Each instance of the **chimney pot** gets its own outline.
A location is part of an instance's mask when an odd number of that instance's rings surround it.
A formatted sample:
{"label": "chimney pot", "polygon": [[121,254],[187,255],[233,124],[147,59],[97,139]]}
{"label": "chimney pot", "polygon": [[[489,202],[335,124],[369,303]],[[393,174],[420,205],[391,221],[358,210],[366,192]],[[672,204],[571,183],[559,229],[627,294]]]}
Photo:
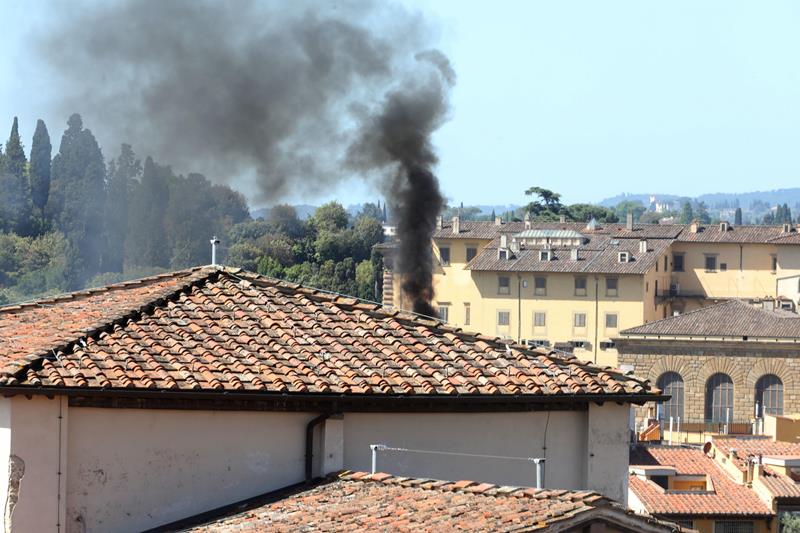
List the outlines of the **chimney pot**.
{"label": "chimney pot", "polygon": [[626,218],[626,228],[629,232],[633,230],[633,213],[627,213]]}
{"label": "chimney pot", "polygon": [[457,216],[452,218],[452,231],[455,235],[456,234],[460,233],[460,218]]}
{"label": "chimney pot", "polygon": [[443,217],[440,215],[436,217],[436,227],[439,231],[440,230],[443,228]]}
{"label": "chimney pot", "polygon": [[498,226],[502,225],[502,217],[500,216],[496,216],[494,222],[496,226]]}

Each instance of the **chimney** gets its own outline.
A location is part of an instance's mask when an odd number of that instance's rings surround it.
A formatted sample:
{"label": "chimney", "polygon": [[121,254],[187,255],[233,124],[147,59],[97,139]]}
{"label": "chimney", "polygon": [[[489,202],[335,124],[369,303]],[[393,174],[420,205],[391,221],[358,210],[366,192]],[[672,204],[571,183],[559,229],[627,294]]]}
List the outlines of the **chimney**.
{"label": "chimney", "polygon": [[784,223],[783,226],[783,233],[791,233],[792,231],[792,224],[790,223]]}
{"label": "chimney", "polygon": [[500,216],[496,216],[494,222],[496,226],[498,226],[502,225],[502,217]]}
{"label": "chimney", "polygon": [[531,225],[530,214],[529,212],[526,212],[524,216],[524,225],[525,229],[531,229]]}
{"label": "chimney", "polygon": [[737,451],[735,448],[731,448],[729,451],[729,458],[732,462],[733,461],[737,458]]}
{"label": "chimney", "polygon": [[508,247],[508,243],[507,239],[508,239],[507,235],[501,233],[500,238],[500,248],[504,249]]}
{"label": "chimney", "polygon": [[697,219],[693,219],[691,223],[689,229],[691,233],[698,233],[699,229],[699,222]]}
{"label": "chimney", "polygon": [[218,244],[220,244],[220,240],[218,239],[216,235],[212,237],[209,242],[211,243],[212,249],[212,254],[211,263],[212,267],[217,265],[216,258],[216,249]]}
{"label": "chimney", "polygon": [[648,252],[648,244],[647,240],[643,239],[639,241],[639,252],[643,254]]}
{"label": "chimney", "polygon": [[571,260],[574,261],[578,261],[579,259],[579,252],[578,248],[572,248],[571,251]]}
{"label": "chimney", "polygon": [[726,233],[725,232],[729,231],[729,223],[726,221],[721,221],[720,224],[720,232]]}
{"label": "chimney", "polygon": [[564,214],[560,214],[559,219],[560,223],[566,223],[566,215]]}
{"label": "chimney", "polygon": [[440,215],[436,217],[436,226],[437,230],[441,230],[443,227],[443,217]]}
{"label": "chimney", "polygon": [[626,220],[626,228],[629,232],[633,230],[633,213],[627,213]]}
{"label": "chimney", "polygon": [[518,254],[520,251],[520,242],[513,238],[510,244],[510,249],[513,254]]}
{"label": "chimney", "polygon": [[452,218],[452,231],[455,235],[460,233],[460,217],[456,216]]}

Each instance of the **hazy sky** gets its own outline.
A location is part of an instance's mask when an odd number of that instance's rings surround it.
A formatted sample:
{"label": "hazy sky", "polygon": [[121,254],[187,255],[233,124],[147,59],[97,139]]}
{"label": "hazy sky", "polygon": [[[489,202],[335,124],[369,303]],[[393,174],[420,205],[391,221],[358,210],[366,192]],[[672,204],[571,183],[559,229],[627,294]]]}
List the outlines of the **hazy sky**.
{"label": "hazy sky", "polygon": [[[441,49],[450,56],[459,79],[452,97],[452,120],[434,137],[441,157],[439,173],[445,195],[455,203],[522,203],[524,189],[535,184],[560,191],[568,202],[595,201],[622,192],[664,192],[694,195],[706,192],[755,190],[800,186],[800,5],[796,2],[735,2],[730,0],[697,2],[589,1],[461,1],[404,0],[439,26]],[[57,87],[49,87],[28,50],[30,34],[47,19],[48,7],[44,1],[0,0],[0,137],[5,139],[13,116],[18,114],[27,151],[37,118],[45,118],[56,148],[67,117],[49,116],[47,102],[58,97]],[[312,203],[335,194],[344,204],[377,197],[366,188],[348,184],[336,191],[320,193],[321,198],[292,198]],[[107,157],[117,151],[99,139]]]}

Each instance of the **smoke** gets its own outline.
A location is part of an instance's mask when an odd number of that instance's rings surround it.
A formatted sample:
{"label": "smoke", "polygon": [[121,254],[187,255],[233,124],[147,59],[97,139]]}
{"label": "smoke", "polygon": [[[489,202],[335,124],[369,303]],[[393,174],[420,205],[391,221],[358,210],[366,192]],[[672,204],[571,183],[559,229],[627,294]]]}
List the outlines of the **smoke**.
{"label": "smoke", "polygon": [[385,2],[346,0],[336,3],[186,0],[168,1],[120,0],[111,2],[70,3],[54,15],[55,25],[38,37],[37,48],[58,90],[53,106],[62,117],[78,111],[103,139],[132,143],[138,152],[173,164],[180,172],[200,171],[222,182],[247,175],[253,181],[252,200],[275,202],[290,193],[320,193],[356,173],[386,192],[398,220],[400,247],[396,268],[406,277],[405,287],[417,310],[432,315],[431,238],[442,200],[433,170],[436,160],[429,137],[446,119],[449,91],[456,79],[445,56],[432,49],[435,33],[419,15]]}

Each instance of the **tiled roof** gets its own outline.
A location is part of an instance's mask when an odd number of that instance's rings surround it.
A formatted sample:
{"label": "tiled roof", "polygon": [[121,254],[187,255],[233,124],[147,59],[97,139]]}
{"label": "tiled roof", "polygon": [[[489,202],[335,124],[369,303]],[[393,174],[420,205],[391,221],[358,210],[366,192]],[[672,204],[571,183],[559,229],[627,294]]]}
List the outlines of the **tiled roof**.
{"label": "tiled roof", "polygon": [[795,237],[797,234],[796,229],[789,233],[784,233],[782,225],[745,225],[737,226],[729,225],[727,231],[722,231],[719,223],[712,225],[699,225],[697,233],[692,233],[688,225],[680,234],[677,239],[678,242],[705,242],[728,243],[766,243],[783,242],[787,244],[796,244],[800,243]]}
{"label": "tiled roof", "polygon": [[800,315],[788,311],[776,310],[772,311],[761,308],[740,300],[730,300],[721,303],[701,308],[681,315],[669,317],[624,330],[620,333],[620,337],[641,335],[656,336],[696,336],[766,338],[793,338],[800,337]]}
{"label": "tiled roof", "polygon": [[[515,234],[526,230],[525,222],[511,222],[498,225],[493,221],[459,221],[459,234],[454,234],[452,230],[452,221],[443,221],[442,228],[437,230],[433,237],[437,239],[476,239],[480,240],[493,239],[502,234]],[[674,239],[683,231],[686,225],[635,224],[632,230],[628,230],[625,224],[612,223],[610,224],[598,224],[592,232],[617,238],[634,239]],[[567,230],[583,234],[589,233],[586,223],[574,222],[533,222],[528,229],[539,230]]]}
{"label": "tiled roof", "polygon": [[[553,258],[549,260],[540,260],[541,246],[528,246],[513,255],[512,259],[499,259],[496,242],[487,246],[465,267],[470,270],[481,271],[512,272],[555,272],[578,273],[642,274],[650,270],[669,247],[670,241],[663,239],[647,240],[648,253],[639,252],[639,241],[632,239],[613,239],[605,235],[590,236],[589,242],[577,248],[578,252],[578,260],[573,260],[570,247],[553,248]],[[628,252],[629,260],[623,263],[619,261],[619,252]]]}
{"label": "tiled roof", "polygon": [[666,491],[655,482],[631,474],[629,478],[629,487],[643,504],[648,513],[658,516],[676,516],[683,515],[704,516],[719,515],[736,516],[773,516],[771,508],[762,501],[754,491],[733,481],[714,460],[704,454],[699,448],[644,446],[638,446],[631,451],[630,465],[658,465],[675,467],[676,474],[701,475],[709,475],[714,488],[713,492],[674,492]]}
{"label": "tiled roof", "polygon": [[524,222],[515,222],[503,223],[499,225],[492,221],[459,221],[459,234],[453,232],[451,221],[444,221],[441,229],[437,229],[432,237],[435,239],[474,239],[481,240],[492,239],[498,236],[502,233],[516,233],[525,230]]}
{"label": "tiled roof", "polygon": [[[769,437],[747,437],[713,438],[713,444],[717,451],[727,456],[732,448],[736,450],[737,464],[740,470],[744,471],[749,456],[779,457],[789,457],[794,458],[800,456],[800,443],[794,443],[778,441],[774,441]],[[800,498],[800,485],[788,476],[783,475],[766,465],[761,481],[774,496],[786,498]]]}
{"label": "tiled roof", "polygon": [[382,473],[372,475],[360,472],[340,474],[323,483],[254,508],[186,530],[195,532],[314,531],[399,531],[404,532],[489,531],[502,532],[564,530],[559,527],[577,526],[596,516],[598,511],[605,512],[602,518],[624,522],[642,531],[655,532],[681,531],[680,526],[632,514],[596,493],[585,491],[547,490],[503,486],[465,481],[454,482],[398,477]]}
{"label": "tiled roof", "polygon": [[[268,394],[426,395],[462,398],[492,396],[577,399],[613,395],[624,400],[657,394],[646,381],[609,369],[504,342],[494,338],[465,333],[436,321],[401,312],[386,312],[380,306],[236,270],[208,267],[130,284],[128,288],[109,289],[63,297],[48,307],[33,305],[0,310],[0,329],[12,344],[0,346],[0,386],[57,388],[242,392]],[[58,328],[67,310],[72,318],[62,330]],[[31,333],[47,328],[46,336]],[[103,306],[113,294],[114,305]]]}

